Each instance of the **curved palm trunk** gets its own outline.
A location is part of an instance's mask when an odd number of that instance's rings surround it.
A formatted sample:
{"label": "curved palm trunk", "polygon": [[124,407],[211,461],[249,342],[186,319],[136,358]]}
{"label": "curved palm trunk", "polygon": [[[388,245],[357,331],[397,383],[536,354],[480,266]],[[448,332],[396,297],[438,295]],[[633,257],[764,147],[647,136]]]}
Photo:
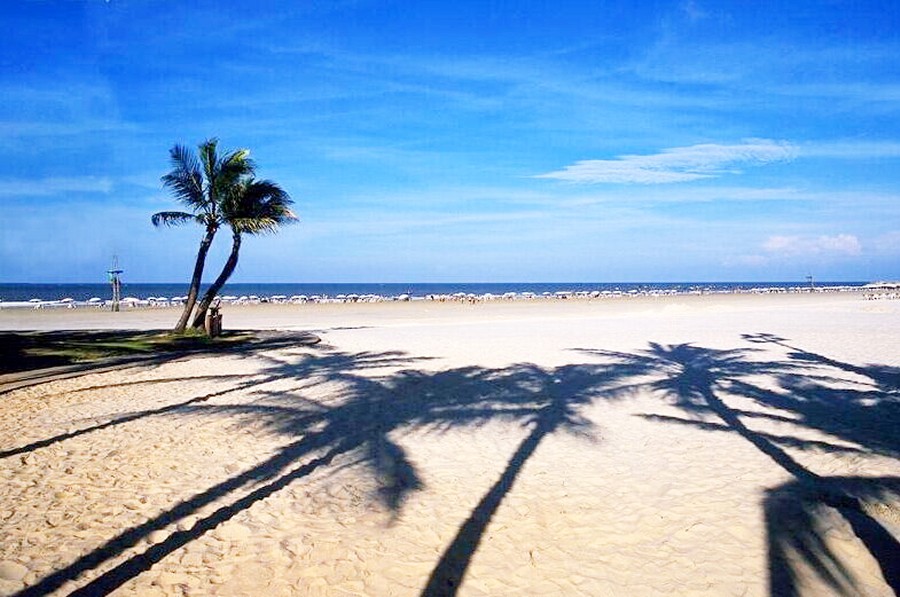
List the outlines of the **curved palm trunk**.
{"label": "curved palm trunk", "polygon": [[207,227],[206,232],[202,240],[199,248],[185,307],[181,316],[173,331],[176,333],[183,333],[186,329],[188,320],[197,300],[206,258],[210,247],[216,232],[216,227]]}
{"label": "curved palm trunk", "polygon": [[200,303],[191,327],[203,329],[207,311],[218,293],[233,273],[238,262],[240,246],[241,246],[241,234],[234,231],[232,248],[231,252],[220,274],[207,291]]}

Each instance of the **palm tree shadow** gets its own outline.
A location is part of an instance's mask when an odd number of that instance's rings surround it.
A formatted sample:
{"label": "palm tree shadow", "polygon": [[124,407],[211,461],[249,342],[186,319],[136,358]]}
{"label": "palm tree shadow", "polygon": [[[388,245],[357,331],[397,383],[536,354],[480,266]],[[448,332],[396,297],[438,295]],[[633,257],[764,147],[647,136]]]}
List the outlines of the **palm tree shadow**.
{"label": "palm tree shadow", "polygon": [[602,378],[597,367],[586,365],[565,366],[548,371],[533,365],[520,365],[510,369],[501,380],[494,380],[507,391],[518,393],[517,401],[533,402],[533,411],[524,418],[521,424],[533,426],[531,432],[520,444],[509,460],[502,474],[462,524],[453,540],[445,550],[430,576],[422,594],[428,596],[455,595],[462,583],[467,570],[488,526],[525,465],[544,439],[558,430],[563,430],[589,438],[594,424],[579,414],[579,409],[592,401]]}
{"label": "palm tree shadow", "polygon": [[[422,361],[397,352],[348,353],[321,346],[314,351],[262,355],[268,364],[262,379],[281,381],[278,391],[261,387],[253,391],[254,400],[227,404],[191,403],[162,414],[169,417],[229,417],[247,420],[287,439],[273,456],[173,506],[158,516],[118,534],[88,554],[22,591],[20,595],[43,595],[98,569],[107,568],[75,593],[84,595],[103,594],[117,589],[175,551],[294,482],[335,465],[360,467],[374,478],[378,487],[373,496],[396,518],[411,495],[425,483],[397,436],[416,429],[440,432],[454,427],[476,427],[498,419],[532,427],[515,451],[497,481],[473,509],[434,567],[422,594],[455,595],[490,522],[542,441],[560,429],[590,437],[594,427],[579,411],[596,398],[622,398],[641,386],[664,392],[689,412],[717,416],[725,429],[741,435],[795,477],[793,486],[773,489],[766,504],[773,595],[793,587],[788,551],[795,545],[817,555],[806,559],[821,574],[830,574],[839,558],[818,535],[815,525],[820,507],[838,509],[882,567],[884,576],[896,591],[898,586],[890,571],[897,544],[872,515],[869,502],[876,504],[894,479],[852,482],[820,476],[804,468],[772,438],[746,427],[741,412],[730,407],[719,395],[724,392],[737,393],[777,409],[793,408],[803,413],[803,404],[783,403],[791,397],[756,386],[745,378],[763,374],[787,381],[802,378],[810,363],[753,360],[754,350],[719,351],[687,345],[665,346],[651,343],[650,349],[633,354],[593,350],[583,351],[608,361],[601,365],[573,365],[547,370],[527,363],[502,369],[470,367],[438,371],[403,369]],[[128,555],[150,535],[223,501],[223,505],[184,530],[171,531],[166,539],[137,554]],[[807,520],[798,529],[778,533],[786,516],[794,512],[784,504],[809,504]],[[307,398],[306,392],[329,383],[329,402]],[[822,430],[839,435],[840,428],[821,422]],[[853,579],[836,581],[837,586],[852,586]],[[804,440],[796,437],[792,446],[803,448]],[[850,401],[852,410],[869,403]]]}
{"label": "palm tree shadow", "polygon": [[[752,349],[716,350],[685,344],[667,346],[653,343],[647,349],[632,354],[599,350],[582,350],[609,362],[612,368],[636,377],[649,376],[653,380],[619,388],[619,392],[631,392],[640,387],[663,393],[673,399],[675,405],[695,415],[714,414],[722,424],[650,415],[658,420],[688,424],[707,430],[725,430],[738,434],[794,477],[795,481],[770,491],[765,500],[769,546],[770,580],[773,595],[795,595],[796,575],[784,553],[789,547],[802,555],[802,559],[837,592],[854,592],[856,580],[820,533],[819,518],[824,507],[838,511],[878,563],[885,581],[896,592],[900,591],[899,543],[882,522],[888,496],[895,496],[896,478],[850,480],[819,475],[803,466],[781,446],[786,445],[801,449],[829,447],[834,450],[845,448],[818,441],[770,436],[752,429],[741,420],[748,413],[732,408],[721,396],[726,393],[750,399],[770,410],[776,409],[794,416],[762,415],[796,423],[799,427],[816,429],[837,438],[856,443],[863,451],[896,454],[896,425],[893,435],[877,434],[873,439],[858,431],[882,424],[872,420],[897,412],[893,397],[884,391],[841,391],[841,401],[827,385],[837,380],[841,371],[860,374],[868,371],[824,358],[792,358],[787,361],[758,360],[758,352]],[[775,377],[784,391],[771,391],[749,380],[757,376]],[[888,405],[882,409],[872,409],[873,404]],[[794,522],[791,526],[781,524],[788,519]],[[821,365],[832,369],[823,373]]]}
{"label": "palm tree shadow", "polygon": [[881,364],[873,364],[862,366],[833,359],[789,344],[790,340],[770,333],[757,333],[755,334],[742,334],[742,338],[748,342],[760,344],[767,343],[781,346],[790,350],[789,357],[796,361],[814,363],[856,374],[870,379],[877,389],[886,393],[895,393],[900,391],[900,368]]}
{"label": "palm tree shadow", "polygon": [[861,553],[841,549],[842,541],[854,535],[859,538],[880,569],[885,580],[895,593],[900,585],[900,552],[896,539],[879,520],[892,520],[896,526],[900,521],[896,512],[891,512],[882,504],[900,501],[900,479],[893,477],[829,477],[831,491],[839,490],[859,501],[855,504],[836,505],[806,483],[792,481],[768,490],[763,501],[768,550],[770,595],[792,597],[802,594],[804,581],[798,569],[807,567],[823,581],[831,593],[846,595],[865,593],[847,562],[859,562]]}
{"label": "palm tree shadow", "polygon": [[[340,429],[327,426],[329,416],[335,417],[333,410],[352,410],[354,406],[329,410],[302,402],[298,405],[279,408],[268,405],[237,405],[232,407],[205,404],[195,399],[179,404],[177,408],[153,414],[176,417],[195,415],[247,414],[260,417],[294,439],[274,455],[248,470],[227,479],[177,504],[143,523],[120,533],[84,556],[20,592],[19,595],[44,595],[59,589],[63,584],[99,567],[131,550],[155,531],[163,530],[221,499],[237,494],[242,490],[247,493],[199,520],[188,530],[173,532],[167,539],[144,552],[130,557],[77,590],[77,595],[107,594],[149,568],[164,557],[295,480],[303,477],[332,462],[334,458],[357,447],[365,431],[348,429],[350,422],[337,417]],[[297,367],[270,359],[273,364],[264,374],[266,380],[279,379],[286,375],[302,376],[315,372],[321,384],[336,378],[361,378],[364,369],[396,365],[413,361],[398,353],[364,354],[325,353],[320,360],[310,356]],[[248,388],[244,385],[221,393]],[[325,423],[324,430],[316,429]]]}
{"label": "palm tree shadow", "polygon": [[[534,426],[532,433],[519,449],[496,487],[472,515],[484,524],[465,525],[447,553],[469,552],[463,559],[443,558],[432,576],[439,584],[462,576],[484,528],[523,465],[544,437],[559,427],[579,432],[589,425],[575,413],[575,407],[588,401],[590,385],[596,384],[596,367],[570,367],[548,372],[531,365],[495,370],[471,367],[440,371],[412,370],[392,371],[418,361],[401,353],[345,353],[321,346],[315,353],[305,352],[283,361],[271,356],[265,378],[292,381],[294,388],[278,391],[261,389],[253,393],[254,400],[227,404],[191,403],[163,414],[170,417],[227,417],[247,420],[289,440],[274,455],[245,471],[212,486],[139,525],[123,531],[89,553],[22,591],[19,595],[43,595],[59,589],[64,583],[103,567],[108,568],[75,592],[82,595],[104,594],[117,589],[175,551],[291,483],[339,462],[367,470],[378,486],[373,496],[396,518],[409,496],[425,484],[396,435],[416,428],[441,432],[454,427],[482,425],[492,420],[506,420]],[[127,555],[153,532],[172,528],[184,519],[222,501],[226,503],[185,530],[169,531],[168,537],[141,553]],[[326,403],[307,399],[303,392],[322,384],[333,384],[328,391],[337,398]],[[109,569],[111,560],[119,560],[126,558]]]}
{"label": "palm tree shadow", "polygon": [[[769,343],[789,349],[788,358],[808,370],[813,366],[820,375],[797,375],[789,369],[780,373],[779,384],[786,390],[783,394],[753,397],[786,412],[801,420],[803,425],[855,443],[875,453],[900,458],[900,434],[896,433],[900,425],[900,368],[877,364],[861,366],[840,361],[792,346],[787,339],[770,334],[743,334],[745,340],[755,343]],[[857,378],[848,380],[840,372],[851,374]],[[833,381],[843,381],[843,387],[834,387]],[[754,389],[748,386],[743,391],[752,394]],[[847,380],[855,387],[847,390]]]}

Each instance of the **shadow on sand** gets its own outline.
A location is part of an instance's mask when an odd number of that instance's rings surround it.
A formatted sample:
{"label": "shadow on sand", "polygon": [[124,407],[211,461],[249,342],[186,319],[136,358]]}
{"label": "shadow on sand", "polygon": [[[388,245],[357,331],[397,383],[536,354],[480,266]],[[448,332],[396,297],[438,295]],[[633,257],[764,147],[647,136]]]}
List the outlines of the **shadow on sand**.
{"label": "shadow on sand", "polygon": [[[793,476],[795,481],[770,490],[764,499],[769,545],[770,586],[772,595],[794,595],[798,590],[794,566],[797,554],[837,591],[851,593],[858,587],[852,572],[826,544],[820,522],[825,510],[840,512],[877,561],[888,584],[898,590],[897,541],[882,525],[878,505],[898,496],[897,478],[845,478],[821,476],[801,465],[788,450],[855,450],[897,456],[900,442],[888,429],[899,422],[897,389],[889,367],[853,367],[796,350],[785,359],[764,361],[755,349],[713,350],[687,344],[671,346],[651,344],[647,350],[625,353],[581,348],[591,363],[550,368],[521,364],[499,369],[472,367],[430,371],[422,359],[395,352],[345,353],[324,346],[275,354],[245,353],[267,363],[261,374],[215,394],[219,397],[241,390],[252,391],[255,400],[212,404],[207,395],[131,416],[202,417],[244,417],[289,440],[273,456],[168,508],[165,512],[125,531],[19,593],[43,596],[88,573],[104,570],[73,593],[89,596],[111,592],[181,547],[290,484],[340,460],[367,470],[377,482],[377,498],[395,517],[424,482],[406,450],[391,437],[415,429],[442,431],[459,427],[476,427],[497,420],[531,428],[494,484],[473,509],[440,556],[424,586],[423,595],[455,595],[491,521],[526,464],[547,436],[562,431],[595,438],[597,427],[580,412],[593,401],[623,399],[640,390],[660,391],[689,413],[715,416],[719,422],[645,415],[668,424],[695,425],[702,429],[737,433]],[[800,429],[814,429],[844,443],[761,434],[745,424],[745,419],[763,416],[793,422]],[[172,531],[166,539],[137,554],[135,548],[153,532],[205,511],[213,504],[223,504],[185,530]],[[870,380],[871,385],[831,394],[836,381],[846,382],[847,373]],[[728,406],[728,396],[748,397],[766,408],[748,413]],[[329,383],[329,401],[311,400],[304,393]],[[778,381],[777,392],[750,381],[761,376]],[[746,340],[772,342],[770,337],[756,335]],[[269,381],[278,381],[279,390],[265,389]]]}
{"label": "shadow on sand", "polygon": [[[684,419],[644,414],[649,419],[694,426],[700,429],[735,432],[794,477],[794,481],[768,490],[763,502],[768,536],[770,595],[787,596],[800,594],[798,563],[809,567],[837,594],[854,595],[864,591],[850,568],[826,541],[827,519],[835,514],[843,518],[880,567],[883,578],[895,593],[900,593],[900,543],[888,527],[893,526],[896,533],[900,515],[895,506],[900,498],[900,477],[849,478],[820,475],[803,466],[787,449],[872,453],[896,458],[900,453],[900,394],[897,369],[880,365],[858,366],[833,360],[786,344],[786,340],[767,333],[743,335],[747,342],[776,344],[790,351],[786,360],[764,360],[760,350],[746,349],[721,350],[698,347],[690,344],[666,345],[651,343],[648,349],[631,353],[587,349],[581,351],[601,358],[614,371],[636,379],[647,376],[651,379],[610,391],[627,393],[642,388],[660,393],[692,416]],[[777,436],[754,431],[743,420],[761,417],[795,425],[799,436]],[[728,397],[750,398],[764,409],[750,412],[728,406]],[[832,442],[803,439],[800,431],[814,429],[836,440]],[[777,382],[777,391],[753,381],[763,378]],[[698,419],[713,414],[720,424]]]}
{"label": "shadow on sand", "polygon": [[[432,372],[407,369],[380,377],[377,370],[407,367],[421,360],[398,353],[344,353],[324,348],[293,355],[284,362],[267,356],[271,364],[260,377],[215,394],[219,397],[254,384],[256,400],[232,404],[208,404],[208,395],[132,416],[221,417],[244,417],[292,440],[270,458],[169,508],[165,512],[114,537],[88,554],[22,591],[21,595],[45,595],[131,551],[151,534],[225,499],[231,501],[198,520],[190,529],[172,532],[166,539],[110,568],[74,592],[85,596],[113,591],[174,551],[289,484],[333,463],[340,455],[369,470],[378,483],[377,499],[396,516],[411,493],[422,487],[422,481],[404,448],[391,439],[391,432],[416,429],[442,430],[462,426],[477,426],[499,418],[534,428],[516,453],[500,480],[464,524],[430,577],[428,594],[450,594],[457,588],[485,529],[523,464],[545,436],[560,428],[586,434],[591,424],[577,414],[577,408],[591,400],[593,387],[604,379],[594,365],[570,366],[548,371],[529,364],[494,370],[474,367]],[[337,385],[333,401],[326,404],[305,399],[302,392],[325,383]],[[266,381],[294,381],[289,391],[265,391]]]}

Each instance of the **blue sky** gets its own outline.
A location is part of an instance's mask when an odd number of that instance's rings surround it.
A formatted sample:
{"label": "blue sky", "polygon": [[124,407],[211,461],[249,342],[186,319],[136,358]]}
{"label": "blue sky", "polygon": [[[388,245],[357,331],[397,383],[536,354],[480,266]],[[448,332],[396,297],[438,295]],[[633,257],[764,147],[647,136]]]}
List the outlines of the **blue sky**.
{"label": "blue sky", "polygon": [[[277,181],[293,196],[301,222],[274,236],[247,238],[234,282],[685,281],[842,280],[899,279],[900,270],[900,11],[893,1],[624,1],[277,1],[21,0],[4,5],[0,77],[0,282],[102,281],[114,253],[132,283],[188,280],[200,235],[198,227],[155,229],[149,215],[178,207],[161,185],[170,146],[218,137],[223,148],[250,148],[261,177]],[[209,256],[206,279],[216,276],[231,242],[224,232]]]}

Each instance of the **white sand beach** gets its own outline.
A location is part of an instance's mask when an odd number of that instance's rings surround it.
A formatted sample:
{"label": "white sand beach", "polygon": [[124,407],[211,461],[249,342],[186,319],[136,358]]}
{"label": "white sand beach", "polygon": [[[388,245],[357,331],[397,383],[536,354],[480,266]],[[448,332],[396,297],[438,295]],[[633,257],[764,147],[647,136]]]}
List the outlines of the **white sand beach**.
{"label": "white sand beach", "polygon": [[[276,341],[264,348],[127,365],[0,392],[0,594],[230,595],[737,595],[893,595],[900,585],[900,301],[865,301],[859,293],[776,295],[735,295],[477,304],[401,303],[325,305],[249,305],[224,309],[225,328],[314,332],[322,341],[315,346]],[[84,309],[0,311],[2,330],[167,329],[178,318],[176,309],[142,309],[119,313]]]}

